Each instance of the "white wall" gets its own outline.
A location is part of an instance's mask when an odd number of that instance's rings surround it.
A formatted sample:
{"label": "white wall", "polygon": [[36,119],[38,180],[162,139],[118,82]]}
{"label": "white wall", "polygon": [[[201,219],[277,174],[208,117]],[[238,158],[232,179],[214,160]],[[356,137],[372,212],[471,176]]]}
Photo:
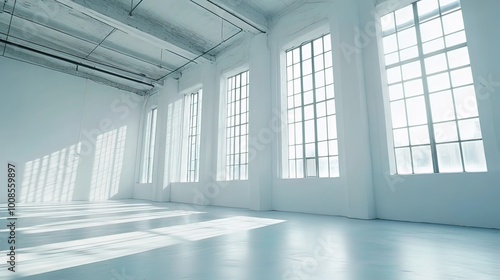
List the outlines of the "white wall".
{"label": "white wall", "polygon": [[[368,122],[364,86],[363,67],[361,56],[356,53],[351,59],[341,55],[342,42],[353,42],[352,31],[358,22],[358,7],[356,1],[325,1],[323,2],[307,3],[279,19],[271,32],[271,38],[273,55],[272,60],[274,110],[278,111],[281,107],[279,94],[284,86],[282,75],[282,66],[280,62],[286,49],[298,45],[302,42],[316,38],[326,32],[331,32],[332,44],[339,143],[339,158],[340,178],[325,179],[311,178],[287,180],[280,178],[278,169],[280,154],[280,134],[277,130],[273,154],[275,172],[273,179],[273,209],[279,210],[336,215],[367,219],[375,218],[375,203],[373,193],[371,168],[371,156],[369,148]],[[320,33],[314,32],[319,29]]]}
{"label": "white wall", "polygon": [[[3,131],[0,135],[0,151],[2,166],[8,161],[17,162],[17,201],[33,202],[48,201],[102,200],[128,198],[132,197],[136,145],[138,126],[139,108],[143,98],[130,93],[72,76],[0,57],[0,95],[2,99],[0,106],[0,127]],[[0,197],[1,202],[6,202],[6,192],[1,192]],[[0,181],[5,182],[6,171],[0,173]],[[81,151],[77,149],[81,142]]]}
{"label": "white wall", "polygon": [[[374,162],[373,169],[377,208],[377,217],[384,219],[449,224],[484,227],[500,228],[500,204],[497,200],[500,196],[500,162],[499,158],[500,114],[498,109],[500,105],[500,83],[491,83],[491,92],[485,88],[478,87],[477,97],[488,167],[488,173],[466,174],[434,174],[428,175],[394,176],[389,175],[389,162],[386,132],[391,129],[385,123],[380,64],[378,54],[379,43],[375,36],[369,36],[370,32],[365,33],[370,39],[359,49],[363,54],[365,65],[366,88],[370,89],[367,93],[369,105],[371,149]],[[500,80],[500,55],[498,51],[500,44],[497,28],[500,24],[497,13],[500,9],[500,2],[495,0],[461,0],[474,78],[477,86],[481,76],[487,78],[491,75],[493,81]],[[360,29],[364,30],[374,22],[372,14],[374,4],[369,1],[362,1]]]}

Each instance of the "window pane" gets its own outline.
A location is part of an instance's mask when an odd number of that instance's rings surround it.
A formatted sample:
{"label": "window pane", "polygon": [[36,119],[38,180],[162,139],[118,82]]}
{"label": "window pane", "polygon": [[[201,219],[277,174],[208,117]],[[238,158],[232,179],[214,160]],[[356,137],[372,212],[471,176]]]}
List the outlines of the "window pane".
{"label": "window pane", "polygon": [[457,11],[450,14],[443,16],[442,18],[444,33],[447,34],[453,33],[464,29],[464,25],[461,11]]}
{"label": "window pane", "polygon": [[429,53],[444,49],[445,47],[445,41],[443,38],[439,38],[434,40],[433,40],[423,44],[422,46],[424,55],[425,54],[429,54]]}
{"label": "window pane", "polygon": [[293,51],[293,63],[295,64],[300,63],[300,49],[298,48],[294,50]]}
{"label": "window pane", "polygon": [[305,158],[304,157],[304,146],[302,145],[298,145],[294,147],[296,147],[296,158],[301,159]]}
{"label": "window pane", "polygon": [[473,79],[471,69],[470,67],[466,67],[468,68],[464,68],[457,70],[451,72],[451,78],[453,87],[457,87],[465,85],[472,84],[473,83]]}
{"label": "window pane", "polygon": [[298,144],[302,144],[303,142],[303,132],[302,123],[296,123],[295,126],[295,143]]}
{"label": "window pane", "polygon": [[393,68],[387,69],[387,75],[388,83],[391,84],[396,83],[401,81],[401,67],[398,66]]}
{"label": "window pane", "polygon": [[403,128],[401,129],[397,129],[393,131],[394,137],[394,146],[397,147],[409,146],[408,128]]}
{"label": "window pane", "polygon": [[403,61],[418,57],[418,47],[414,46],[416,47],[411,47],[400,51],[400,57],[401,61]]}
{"label": "window pane", "polygon": [[315,56],[320,54],[323,53],[323,38],[318,38],[313,42],[314,48],[314,54]]}
{"label": "window pane", "polygon": [[398,50],[397,39],[397,38],[396,34],[392,34],[394,35],[387,36],[383,38],[384,54],[387,54],[392,53]]}
{"label": "window pane", "polygon": [[400,174],[412,174],[412,165],[411,161],[410,148],[401,148],[395,150],[396,161],[397,167],[397,173]]}
{"label": "window pane", "polygon": [[462,147],[464,155],[464,163],[466,172],[486,172],[487,168],[485,156],[484,152],[483,141],[476,141],[472,142],[466,142],[462,143]]}
{"label": "window pane", "polygon": [[450,83],[449,74],[447,73],[443,73],[437,75],[431,76],[427,78],[429,92],[434,92],[443,90],[451,88],[450,87]]}
{"label": "window pane", "polygon": [[397,38],[398,36],[399,49],[404,49],[409,47],[414,46],[417,44],[416,31],[414,27],[398,32]]}
{"label": "window pane", "polygon": [[287,66],[291,66],[293,63],[293,59],[292,52],[287,52],[286,57]]}
{"label": "window pane", "polygon": [[439,15],[439,9],[438,0],[423,0],[418,2],[417,1],[418,7],[419,20],[423,21],[428,19]]}
{"label": "window pane", "polygon": [[428,75],[443,71],[448,69],[447,59],[445,54],[440,54],[425,59],[425,64],[426,72]]}
{"label": "window pane", "polygon": [[325,68],[328,68],[333,66],[333,60],[331,51],[327,52],[326,52],[324,56],[325,62]]}
{"label": "window pane", "polygon": [[441,24],[441,20],[439,17],[435,19],[427,22],[420,25],[420,30],[423,43],[443,36],[442,28]]}
{"label": "window pane", "polygon": [[426,125],[422,126],[414,127],[410,128],[410,135],[411,143],[412,145],[416,145],[429,144],[430,142],[428,127],[429,126]]}
{"label": "window pane", "polygon": [[306,147],[306,158],[309,158],[316,157],[316,152],[315,145],[314,143],[312,144],[307,144]]}
{"label": "window pane", "polygon": [[330,86],[326,86],[326,98],[329,99],[334,98],[335,94],[334,93],[334,85],[328,85]]}
{"label": "window pane", "polygon": [[326,102],[322,101],[324,102],[317,103],[316,106],[316,117],[319,118],[326,116]]}
{"label": "window pane", "polygon": [[315,74],[315,85],[317,88],[326,86],[325,85],[325,73],[324,71],[320,71]]}
{"label": "window pane", "polygon": [[469,53],[467,47],[466,47],[451,51],[447,53],[449,65],[450,68],[454,68],[462,66],[469,65],[470,64]]}
{"label": "window pane", "polygon": [[446,36],[445,39],[446,45],[447,47],[451,47],[460,44],[465,43],[466,41],[465,31],[459,31],[461,32],[454,33]]}
{"label": "window pane", "polygon": [[302,46],[302,59],[303,61],[311,58],[312,55],[311,44],[306,44]]}
{"label": "window pane", "polygon": [[337,139],[337,131],[336,116],[329,116],[327,117],[328,129],[328,139]]}
{"label": "window pane", "polygon": [[423,96],[419,96],[421,97],[410,98],[412,99],[407,99],[406,103],[408,112],[408,123],[410,126],[426,124],[427,122],[427,118],[425,105],[425,101]]}
{"label": "window pane", "polygon": [[312,74],[312,61],[313,60],[309,59],[305,61],[304,61],[302,65],[302,69],[303,73],[304,76]]}
{"label": "window pane", "polygon": [[460,139],[462,140],[470,140],[481,139],[482,137],[481,129],[479,120],[480,119],[477,118],[473,119],[465,120],[457,122],[459,123]]}
{"label": "window pane", "polygon": [[460,152],[460,148],[458,143],[453,143],[449,144],[436,145],[439,167],[440,173],[463,172]]}
{"label": "window pane", "polygon": [[338,141],[336,140],[331,140],[329,141],[328,142],[329,155],[331,156],[335,156],[339,154],[338,149]]}
{"label": "window pane", "polygon": [[391,110],[392,122],[393,128],[398,128],[407,126],[406,117],[406,111],[404,99],[399,101],[391,102]]}
{"label": "window pane", "polygon": [[424,93],[424,91],[422,81],[421,79],[418,79],[410,81],[404,83],[405,98],[406,97],[410,97],[414,96],[423,95]]}
{"label": "window pane", "polygon": [[304,107],[304,118],[305,120],[309,120],[314,118],[314,105],[309,105]]}
{"label": "window pane", "polygon": [[444,12],[449,12],[456,9],[460,8],[460,1],[458,0],[440,0],[440,2],[441,10]]}
{"label": "window pane", "polygon": [[312,91],[308,91],[304,93],[304,105],[308,105],[314,102],[314,100],[313,91],[311,90]]}
{"label": "window pane", "polygon": [[314,120],[310,120],[305,122],[305,139],[306,143],[316,142],[315,141],[315,135]]}
{"label": "window pane", "polygon": [[331,36],[328,34],[323,37],[324,41],[324,51],[326,52],[331,51]]}
{"label": "window pane", "polygon": [[316,160],[314,159],[307,159],[306,163],[307,165],[307,175],[308,177],[312,177],[316,176]]}
{"label": "window pane", "polygon": [[432,117],[434,122],[440,122],[455,119],[455,113],[452,96],[451,91],[442,91],[444,92],[435,93],[430,95],[431,107]]}
{"label": "window pane", "polygon": [[413,163],[414,171],[415,174],[421,174],[432,173],[434,172],[433,167],[432,161],[431,150],[430,146],[422,146],[420,147],[416,147],[412,148]]}
{"label": "window pane", "polygon": [[321,157],[328,156],[328,145],[327,141],[323,141],[318,143],[318,156]]}
{"label": "window pane", "polygon": [[316,72],[324,69],[325,67],[324,63],[324,59],[323,55],[319,55],[314,58],[314,68]]}
{"label": "window pane", "polygon": [[397,84],[389,86],[389,97],[391,101],[394,100],[401,99],[404,97],[403,92],[403,88],[402,84]]}
{"label": "window pane", "polygon": [[312,75],[308,75],[303,78],[303,91],[309,91],[313,89],[313,80]]}
{"label": "window pane", "polygon": [[419,61],[417,61],[415,62],[409,63],[402,66],[403,79],[406,80],[407,80],[419,77],[422,75],[421,69],[421,65]]}
{"label": "window pane", "polygon": [[395,10],[396,23],[397,29],[400,30],[407,27],[414,25],[414,21],[413,10],[412,5],[405,7],[396,11]]}
{"label": "window pane", "polygon": [[304,161],[302,160],[297,160],[296,162],[296,166],[297,170],[296,175],[297,178],[304,178]]}
{"label": "window pane", "polygon": [[325,84],[328,85],[332,84],[334,83],[333,68],[329,68],[325,70]]}
{"label": "window pane", "polygon": [[434,125],[434,129],[435,139],[436,143],[442,143],[447,142],[458,141],[458,137],[456,123],[454,120],[453,122],[449,122],[437,124]]}
{"label": "window pane", "polygon": [[329,162],[327,157],[323,158],[319,158],[319,175],[322,179],[323,178],[329,177]]}
{"label": "window pane", "polygon": [[318,131],[318,141],[322,141],[327,140],[327,130],[328,132],[327,125],[327,120],[324,116],[323,118],[319,118],[317,121]]}
{"label": "window pane", "polygon": [[300,77],[301,73],[300,64],[295,64],[293,67],[293,78],[296,79]]}
{"label": "window pane", "polygon": [[320,102],[326,99],[325,94],[325,87],[320,87],[322,88],[317,88],[316,91],[316,102]]}
{"label": "window pane", "polygon": [[330,177],[339,177],[339,160],[338,156],[334,156],[336,157],[330,157],[329,159],[330,173]]}
{"label": "window pane", "polygon": [[327,114],[330,115],[334,115],[336,113],[335,100],[331,99],[327,101]]}
{"label": "window pane", "polygon": [[457,112],[457,117],[460,119],[464,118],[477,117],[478,115],[477,103],[475,94],[475,90],[473,86],[469,86],[460,88],[453,90],[454,94],[455,101],[455,105]]}
{"label": "window pane", "polygon": [[395,24],[394,13],[391,13],[386,15],[381,18],[382,31],[384,34],[388,34],[396,32],[395,31]]}

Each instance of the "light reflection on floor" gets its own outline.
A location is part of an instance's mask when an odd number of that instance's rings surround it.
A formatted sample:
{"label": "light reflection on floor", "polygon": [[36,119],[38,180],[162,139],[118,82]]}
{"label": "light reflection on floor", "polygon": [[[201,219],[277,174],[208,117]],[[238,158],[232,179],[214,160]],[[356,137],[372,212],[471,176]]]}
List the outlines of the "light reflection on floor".
{"label": "light reflection on floor", "polygon": [[[381,279],[386,280],[417,279],[500,279],[500,230],[495,230],[375,220],[367,221],[328,216],[278,212],[260,212],[218,207],[200,207],[170,203],[156,203],[128,200],[101,203],[25,204],[19,207],[18,258],[16,278],[7,273],[5,261],[0,262],[0,279],[50,280],[55,279],[104,279],[108,280],[179,279],[210,280],[217,279],[256,280],[334,280]],[[0,210],[5,215],[5,205],[0,205]],[[7,253],[2,250],[0,258]]]}
{"label": "light reflection on floor", "polygon": [[[27,211],[20,211],[18,225],[23,224],[24,219],[33,225],[17,227],[17,231],[19,244],[23,239],[36,238],[41,235],[46,240],[47,234],[92,228],[118,226],[125,232],[116,234],[103,235],[98,237],[85,238],[59,242],[51,239],[52,242],[26,248],[18,246],[16,251],[18,262],[16,277],[26,277],[104,261],[119,258],[179,244],[207,239],[251,230],[286,222],[282,220],[240,216],[196,222],[164,227],[154,227],[132,232],[127,224],[152,220],[166,221],[172,218],[205,214],[205,212],[195,211],[178,210],[142,204],[109,202],[101,204],[69,204],[63,205],[51,204],[27,205],[17,207]],[[0,279],[13,276],[5,264],[0,264]],[[71,219],[45,223],[43,221],[49,220],[54,214]],[[8,229],[1,229],[0,233],[8,235]],[[79,215],[75,215],[74,209],[78,209]],[[7,251],[1,251],[1,255],[5,255]],[[1,205],[3,211],[6,205]],[[95,208],[99,208],[97,213]]]}

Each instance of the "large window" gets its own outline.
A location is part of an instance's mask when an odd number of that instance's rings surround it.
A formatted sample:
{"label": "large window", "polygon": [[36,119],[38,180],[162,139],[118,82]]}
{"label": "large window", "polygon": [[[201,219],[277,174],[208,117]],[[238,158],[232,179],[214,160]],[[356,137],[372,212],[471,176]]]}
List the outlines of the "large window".
{"label": "large window", "polygon": [[227,103],[226,136],[225,180],[248,180],[248,146],[249,100],[249,76],[248,71],[246,71],[231,77],[227,79],[227,94],[226,99]]}
{"label": "large window", "polygon": [[199,182],[199,166],[200,146],[201,124],[201,115],[202,105],[201,107],[202,90],[185,96],[185,100],[187,116],[185,126],[187,130],[187,144],[186,148],[187,152],[187,160],[185,165],[186,173],[185,178],[186,182]]}
{"label": "large window", "polygon": [[460,3],[458,0],[421,0],[382,17],[383,42],[392,122],[395,163],[398,174],[443,173],[456,172],[481,172],[487,169],[471,68]]}
{"label": "large window", "polygon": [[335,103],[333,65],[330,35],[325,35],[319,38],[305,43],[286,52],[287,80],[288,145],[287,164],[287,178],[318,177],[339,177],[339,165],[337,135],[336,110]]}
{"label": "large window", "polygon": [[141,183],[153,183],[153,168],[155,148],[156,129],[157,119],[157,109],[153,107],[148,113],[146,117],[145,124],[145,132],[143,144],[143,156],[141,172]]}

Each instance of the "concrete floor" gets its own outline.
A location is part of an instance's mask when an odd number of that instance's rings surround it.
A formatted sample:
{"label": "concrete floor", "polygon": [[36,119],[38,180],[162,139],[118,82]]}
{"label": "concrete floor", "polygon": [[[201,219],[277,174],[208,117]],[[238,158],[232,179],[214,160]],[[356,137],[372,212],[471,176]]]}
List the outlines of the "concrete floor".
{"label": "concrete floor", "polygon": [[[100,203],[36,204],[18,205],[17,240],[17,273],[8,272],[4,260],[0,265],[0,279],[104,279],[108,280],[177,279],[213,280],[228,279],[246,280],[349,279],[500,279],[500,231],[496,230],[375,220],[371,221],[354,220],[338,217],[276,212],[255,212],[235,209],[211,207],[197,207],[168,203],[154,203],[130,200]],[[3,241],[8,232],[3,226],[0,232]],[[6,250],[0,253],[5,258]],[[2,250],[7,246],[2,242]]]}

